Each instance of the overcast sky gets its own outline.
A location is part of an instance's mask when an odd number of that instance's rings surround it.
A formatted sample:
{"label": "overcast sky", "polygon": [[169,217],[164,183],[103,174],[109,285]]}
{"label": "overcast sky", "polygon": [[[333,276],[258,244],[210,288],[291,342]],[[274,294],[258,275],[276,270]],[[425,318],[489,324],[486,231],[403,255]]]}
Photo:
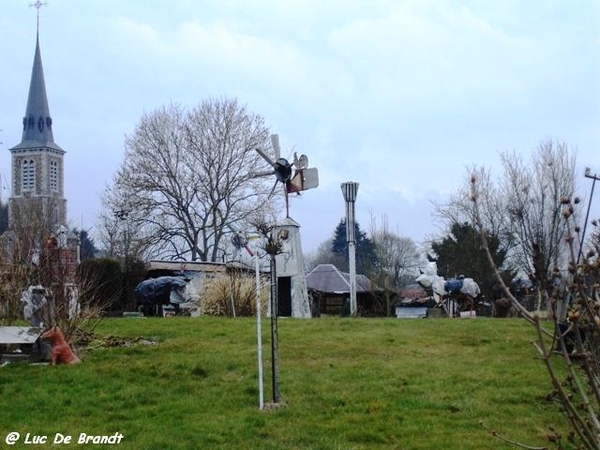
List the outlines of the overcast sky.
{"label": "overcast sky", "polygon": [[[272,132],[279,134],[283,156],[304,153],[319,171],[320,187],[291,200],[291,216],[301,224],[303,248],[310,252],[331,235],[345,211],[340,185],[344,181],[360,182],[356,210],[362,229],[368,232],[372,216],[379,222],[386,216],[390,229],[419,243],[439,231],[431,214],[431,200],[442,201],[464,181],[466,167],[475,164],[498,167],[500,152],[514,150],[527,156],[545,139],[564,141],[576,152],[581,175],[585,166],[600,174],[600,2],[596,0],[409,1],[397,0],[238,0],[49,0],[40,11],[40,43],[55,140],[66,152],[66,194],[71,225],[87,229],[97,226],[101,194],[122,160],[124,135],[131,134],[142,114],[174,101],[191,108],[209,97],[234,97],[265,119]],[[10,148],[20,142],[35,46],[36,12],[31,0],[1,0],[0,5],[0,170],[3,180],[10,177]],[[579,179],[583,198],[588,199],[592,181]],[[591,217],[600,217],[600,192],[596,194]],[[8,190],[2,190],[2,201],[9,196]]]}

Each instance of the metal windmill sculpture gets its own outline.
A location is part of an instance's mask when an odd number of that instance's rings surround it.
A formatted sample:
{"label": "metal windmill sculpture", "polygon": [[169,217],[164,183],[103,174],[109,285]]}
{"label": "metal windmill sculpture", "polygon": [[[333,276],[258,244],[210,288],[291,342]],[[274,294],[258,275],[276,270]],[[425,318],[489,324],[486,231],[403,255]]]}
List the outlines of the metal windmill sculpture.
{"label": "metal windmill sculpture", "polygon": [[303,154],[299,157],[294,152],[294,158],[291,163],[286,159],[281,157],[280,152],[279,139],[277,134],[272,134],[271,140],[275,158],[274,161],[264,150],[257,148],[256,150],[267,162],[274,170],[256,174],[256,176],[262,176],[275,175],[276,179],[270,195],[274,193],[278,183],[284,184],[284,189],[286,209],[286,217],[289,217],[289,203],[288,194],[293,193],[301,194],[299,192],[309,189],[318,187],[318,169],[308,167],[308,157]]}
{"label": "metal windmill sculpture", "polygon": [[[255,176],[265,176],[276,175],[275,183],[270,195],[274,193],[279,182],[284,186],[286,209],[286,217],[289,218],[289,203],[288,194],[293,193],[299,193],[304,190],[318,187],[318,172],[316,168],[308,168],[308,159],[305,154],[298,157],[294,153],[294,159],[291,163],[286,159],[281,157],[278,135],[274,134],[271,138],[275,159],[271,158],[264,150],[257,148],[256,150],[263,159],[272,167],[271,171],[255,174]],[[271,360],[273,399],[273,405],[279,404],[279,386],[278,317],[278,292],[279,288],[277,276],[276,259],[280,242],[279,238],[274,238],[273,233],[269,232],[268,241],[277,241],[277,245],[270,245],[271,250],[266,249],[270,256],[270,279],[271,343]]]}

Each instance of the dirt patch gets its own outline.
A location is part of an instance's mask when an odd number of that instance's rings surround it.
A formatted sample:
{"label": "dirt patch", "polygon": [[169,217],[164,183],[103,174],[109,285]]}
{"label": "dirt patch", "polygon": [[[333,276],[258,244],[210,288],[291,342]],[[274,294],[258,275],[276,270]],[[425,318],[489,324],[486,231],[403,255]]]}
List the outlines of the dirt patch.
{"label": "dirt patch", "polygon": [[130,337],[112,336],[114,335],[104,336],[98,336],[91,332],[80,332],[73,341],[73,344],[79,353],[97,349],[121,347],[148,346],[157,345],[157,342],[146,338],[142,336]]}

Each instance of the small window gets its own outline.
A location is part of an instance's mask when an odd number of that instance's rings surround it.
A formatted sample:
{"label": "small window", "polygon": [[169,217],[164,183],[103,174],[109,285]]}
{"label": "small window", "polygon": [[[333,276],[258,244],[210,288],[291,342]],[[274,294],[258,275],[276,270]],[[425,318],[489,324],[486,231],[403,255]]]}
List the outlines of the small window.
{"label": "small window", "polygon": [[33,191],[35,184],[35,162],[31,159],[25,159],[22,163],[22,191]]}
{"label": "small window", "polygon": [[50,188],[51,190],[56,192],[59,190],[58,175],[58,162],[56,161],[50,161]]}

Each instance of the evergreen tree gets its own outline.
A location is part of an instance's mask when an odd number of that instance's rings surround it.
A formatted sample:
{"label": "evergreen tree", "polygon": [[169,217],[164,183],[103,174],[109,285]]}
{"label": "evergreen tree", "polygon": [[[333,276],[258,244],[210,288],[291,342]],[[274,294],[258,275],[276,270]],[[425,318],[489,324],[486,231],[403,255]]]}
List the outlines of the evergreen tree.
{"label": "evergreen tree", "polygon": [[[356,257],[356,269],[358,274],[371,275],[377,265],[377,259],[374,244],[360,228],[359,224],[355,221]],[[343,218],[335,229],[330,251],[335,255],[342,256],[344,263],[344,267],[338,267],[341,271],[349,272],[348,250],[348,246],[346,234],[346,222]]]}
{"label": "evergreen tree", "polygon": [[[467,223],[455,223],[451,226],[449,234],[440,241],[432,243],[432,250],[437,254],[437,262],[438,274],[446,278],[455,278],[461,275],[473,279],[478,283],[482,293],[489,298],[494,298],[494,293],[497,283],[493,271],[490,266],[485,252],[482,248],[479,233],[474,227]],[[501,268],[505,265],[507,253],[501,246],[497,236],[490,235],[486,236],[492,257],[497,267]],[[501,273],[506,283],[509,283],[516,273],[509,268],[504,268]]]}
{"label": "evergreen tree", "polygon": [[80,241],[80,257],[81,261],[84,261],[95,258],[95,256],[98,250],[95,246],[93,239],[89,235],[89,233],[85,230],[80,231],[75,227],[72,232],[79,237]]}

